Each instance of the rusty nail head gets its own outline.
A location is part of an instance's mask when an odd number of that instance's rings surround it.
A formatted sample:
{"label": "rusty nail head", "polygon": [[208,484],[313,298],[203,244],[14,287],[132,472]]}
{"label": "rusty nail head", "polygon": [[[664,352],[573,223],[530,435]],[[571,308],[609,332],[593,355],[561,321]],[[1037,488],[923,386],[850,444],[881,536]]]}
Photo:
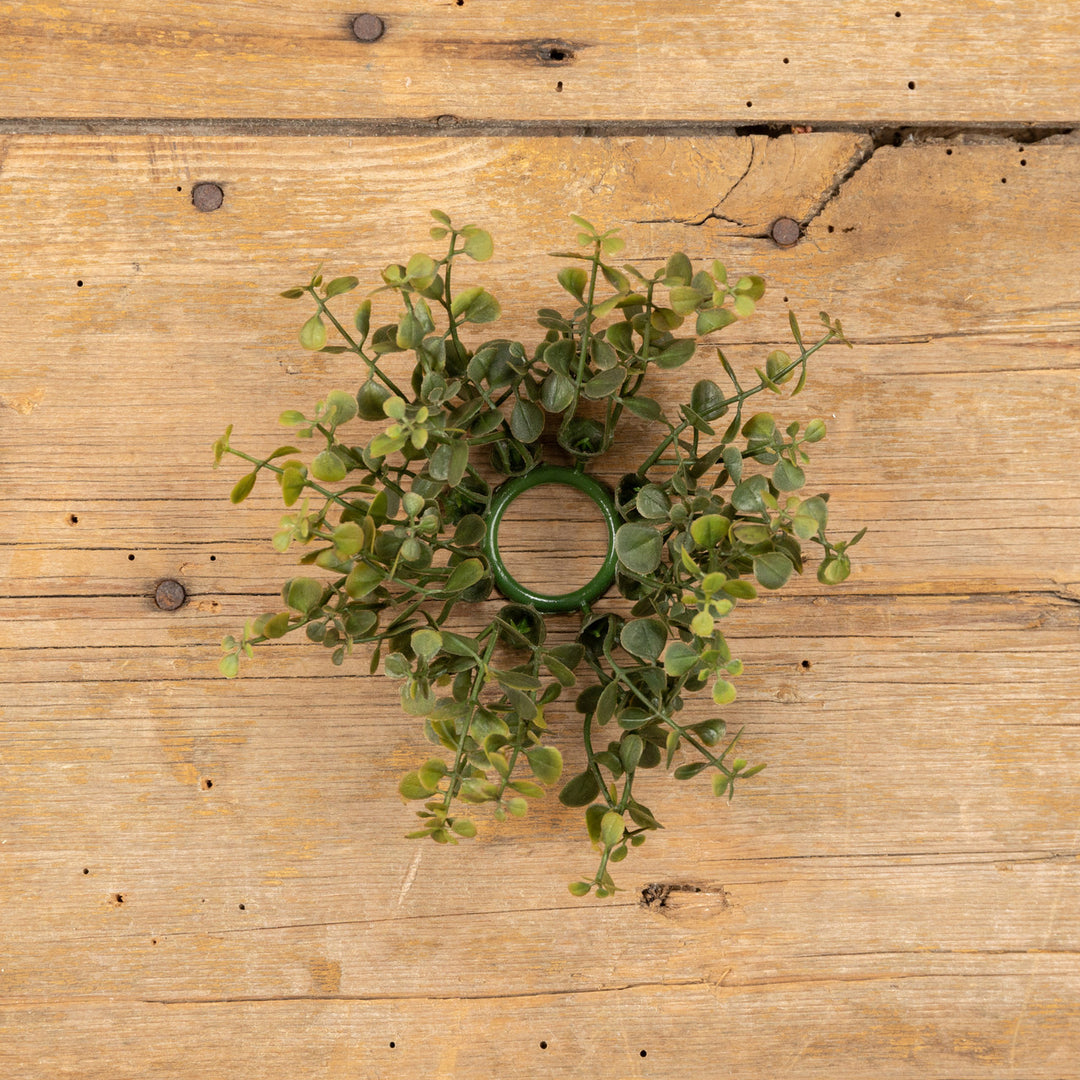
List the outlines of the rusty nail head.
{"label": "rusty nail head", "polygon": [[775,243],[781,247],[791,247],[797,243],[801,235],[801,227],[797,221],[789,217],[781,217],[771,226],[771,235]]}
{"label": "rusty nail head", "polygon": [[219,208],[223,202],[223,190],[217,183],[204,182],[195,185],[192,190],[192,203],[199,211],[210,212]]}
{"label": "rusty nail head", "polygon": [[352,23],[352,30],[355,37],[362,42],[373,42],[379,40],[385,32],[385,25],[382,19],[373,14],[365,13],[355,17]]}
{"label": "rusty nail head", "polygon": [[183,605],[186,599],[186,593],[182,585],[175,580],[165,579],[158,584],[155,591],[155,603],[160,609],[168,611],[175,611]]}

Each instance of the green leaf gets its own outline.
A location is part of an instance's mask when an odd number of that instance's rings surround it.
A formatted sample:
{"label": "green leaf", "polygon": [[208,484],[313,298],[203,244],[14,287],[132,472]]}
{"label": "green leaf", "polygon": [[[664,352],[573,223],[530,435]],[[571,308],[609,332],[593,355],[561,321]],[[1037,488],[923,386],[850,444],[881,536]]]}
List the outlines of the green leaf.
{"label": "green leaf", "polygon": [[501,308],[494,296],[481,287],[475,287],[465,290],[453,298],[451,309],[453,316],[469,322],[480,324],[494,322],[501,316]]}
{"label": "green leaf", "polygon": [[541,783],[550,785],[557,782],[561,774],[563,763],[561,754],[557,748],[550,746],[538,746],[526,750],[525,753],[533,773]]}
{"label": "green leaf", "polygon": [[568,889],[571,894],[576,897],[582,897],[588,895],[592,888],[592,883],[583,881],[569,882]]}
{"label": "green leaf", "polygon": [[352,599],[359,599],[367,595],[377,587],[383,580],[384,572],[380,569],[361,562],[356,564],[347,576],[345,583],[345,591]]}
{"label": "green leaf", "polygon": [[797,490],[803,486],[806,481],[805,472],[800,467],[792,465],[784,459],[776,464],[773,474],[773,483],[780,492],[788,492]]}
{"label": "green leaf", "polygon": [[690,779],[702,772],[709,765],[709,761],[696,761],[698,762],[686,763],[674,769],[673,778],[677,780],[683,780]]}
{"label": "green leaf", "polygon": [[324,589],[322,582],[312,578],[300,577],[288,582],[284,598],[288,607],[303,614],[307,614],[317,607],[321,601]]}
{"label": "green leaf", "polygon": [[481,544],[486,534],[486,526],[483,518],[476,514],[469,514],[462,518],[457,524],[454,535],[454,544],[461,547],[474,547]]}
{"label": "green leaf", "polygon": [[580,302],[584,303],[584,292],[588,282],[588,276],[584,270],[578,267],[565,267],[559,271],[557,277],[560,284]]}
{"label": "green leaf", "polygon": [[762,277],[755,275],[741,277],[735,286],[734,291],[737,294],[744,295],[755,301],[761,299],[765,292],[766,285],[765,281]]}
{"label": "green leaf", "polygon": [[260,629],[262,634],[266,637],[272,639],[280,638],[288,632],[289,626],[289,616],[288,612],[281,612],[267,618],[263,621]]}
{"label": "green leaf", "polygon": [[233,504],[237,504],[243,501],[247,498],[253,488],[256,481],[256,472],[253,471],[240,479],[234,486],[230,494],[230,500]]}
{"label": "green leaf", "polygon": [[593,771],[588,769],[572,778],[562,789],[559,794],[559,800],[564,806],[575,807],[587,806],[596,798],[600,791],[599,785]]}
{"label": "green leaf", "polygon": [[755,303],[748,295],[736,295],[734,302],[734,309],[737,316],[741,318],[746,318],[753,314],[755,310]]}
{"label": "green leaf", "polygon": [[737,447],[731,446],[727,446],[723,448],[722,459],[732,481],[736,485],[740,483],[742,474],[743,460],[742,453]]}
{"label": "green leaf", "polygon": [[728,704],[735,700],[737,693],[736,689],[732,683],[722,679],[717,679],[713,688],[712,695],[714,702],[718,705],[723,705]]}
{"label": "green leaf", "polygon": [[370,299],[365,299],[359,306],[354,317],[354,324],[359,333],[361,344],[365,341],[368,335],[370,327],[370,316],[372,304]]}
{"label": "green leaf", "polygon": [[354,289],[359,285],[359,280],[354,276],[343,276],[332,280],[328,282],[325,288],[325,295],[327,299],[337,295],[345,293]]}
{"label": "green leaf", "polygon": [[757,595],[756,589],[751,583],[737,579],[729,579],[723,583],[722,588],[729,596],[742,599],[754,599]]}
{"label": "green leaf", "polygon": [[510,425],[511,431],[515,438],[524,443],[531,443],[537,440],[544,430],[544,414],[540,407],[533,402],[517,397],[510,418]]}
{"label": "green leaf", "polygon": [[815,443],[822,440],[826,435],[826,424],[820,419],[813,419],[807,426],[804,436],[804,441],[810,443]]}
{"label": "green leaf", "polygon": [[619,746],[619,756],[626,772],[631,774],[636,769],[641,758],[644,745],[642,738],[638,734],[628,733],[622,737]]}
{"label": "green leaf", "polygon": [[723,540],[727,534],[729,524],[728,519],[718,514],[710,514],[699,518],[692,522],[690,528],[691,535],[697,545],[704,549],[713,548]]}
{"label": "green leaf", "polygon": [[545,379],[541,389],[541,400],[546,411],[555,414],[563,412],[570,406],[574,398],[574,384],[570,379],[556,371],[551,371]]}
{"label": "green leaf", "polygon": [[658,660],[668,641],[667,628],[661,620],[654,618],[644,618],[629,621],[623,626],[620,636],[620,643],[625,650],[634,656],[651,661]]}
{"label": "green leaf", "polygon": [[234,652],[226,655],[222,657],[219,663],[219,671],[227,678],[234,678],[238,675],[239,669],[239,654]]}
{"label": "green leaf", "polygon": [[[480,228],[474,227],[465,228],[462,233],[465,237],[464,252],[471,258],[477,261],[485,261],[491,258],[493,251],[493,240],[489,233]],[[484,321],[475,319],[471,321]]]}
{"label": "green leaf", "polygon": [[429,628],[423,628],[413,632],[410,639],[411,646],[416,656],[427,662],[431,661],[441,649],[443,641],[441,634],[437,631]]}
{"label": "green leaf", "polygon": [[625,408],[634,415],[647,420],[655,420],[661,417],[662,411],[658,402],[651,398],[635,396],[621,399]]}
{"label": "green leaf", "polygon": [[587,381],[582,388],[583,395],[592,400],[598,400],[616,393],[620,390],[626,377],[626,372],[620,365],[600,372]]}
{"label": "green leaf", "polygon": [[680,677],[695,668],[700,662],[700,657],[697,651],[690,646],[680,641],[672,641],[668,646],[664,656],[664,671],[668,676]]}
{"label": "green leaf", "polygon": [[728,308],[717,308],[703,311],[698,314],[695,329],[698,336],[703,336],[724,328],[737,320],[737,315]]}
{"label": "green leaf", "polygon": [[839,584],[848,578],[851,571],[850,560],[845,556],[828,557],[819,567],[817,573],[818,580],[824,584],[833,585]]}
{"label": "green leaf", "polygon": [[753,563],[754,574],[757,580],[763,587],[773,590],[781,588],[788,580],[794,568],[789,558],[781,552],[769,552],[754,558]]}
{"label": "green leaf", "polygon": [[663,549],[663,541],[661,535],[652,527],[637,523],[627,523],[620,527],[615,538],[615,546],[619,560],[632,572],[643,575],[649,575],[660,566]]}
{"label": "green leaf", "polygon": [[671,509],[671,502],[663,488],[659,484],[651,483],[641,488],[636,497],[635,504],[638,511],[643,517],[654,520],[667,520]]}
{"label": "green leaf", "polygon": [[693,339],[680,339],[665,349],[656,357],[654,362],[662,369],[672,369],[680,367],[688,361],[694,354],[697,342]]}
{"label": "green leaf", "polygon": [[605,847],[612,847],[621,842],[625,829],[625,822],[620,812],[612,810],[605,813],[601,821],[601,840]]}
{"label": "green leaf", "polygon": [[676,285],[689,286],[693,276],[693,271],[691,261],[685,253],[676,252],[668,260],[665,268],[664,281],[668,286]]}
{"label": "green leaf", "polygon": [[407,800],[427,799],[434,792],[434,787],[426,787],[422,781],[418,770],[414,770],[403,777],[399,784],[399,793]]}
{"label": "green leaf", "polygon": [[316,313],[303,324],[299,333],[299,340],[302,347],[308,350],[315,351],[320,349],[326,344],[327,332],[320,314]]}
{"label": "green leaf", "polygon": [[454,566],[445,586],[447,592],[460,592],[476,584],[485,576],[486,570],[482,561],[477,558],[469,558]]}
{"label": "green leaf", "polygon": [[451,227],[451,220],[445,212],[437,209],[433,209],[429,211],[431,217],[445,226],[449,228]]}
{"label": "green leaf", "polygon": [[436,274],[437,268],[433,258],[423,253],[417,253],[410,258],[406,267],[406,277],[419,288],[426,288]]}
{"label": "green leaf", "polygon": [[318,454],[312,462],[310,470],[315,479],[326,482],[335,482],[344,479],[347,473],[346,465],[337,454],[328,449]]}

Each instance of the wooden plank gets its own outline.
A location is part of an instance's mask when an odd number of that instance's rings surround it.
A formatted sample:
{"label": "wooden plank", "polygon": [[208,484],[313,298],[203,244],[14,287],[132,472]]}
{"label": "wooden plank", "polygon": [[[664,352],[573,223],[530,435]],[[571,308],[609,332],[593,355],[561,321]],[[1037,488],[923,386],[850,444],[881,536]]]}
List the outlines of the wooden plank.
{"label": "wooden plank", "polygon": [[[0,265],[10,300],[0,311],[0,863],[0,1071],[16,1077],[190,1075],[259,1078],[313,1070],[344,1076],[482,1072],[678,1076],[1076,1076],[1080,906],[1077,790],[1078,503],[1070,467],[1079,449],[1075,144],[872,148],[857,136],[815,134],[781,139],[435,140],[304,140],[20,137],[2,143]],[[230,420],[247,447],[277,445],[276,414],[358,380],[341,357],[305,355],[294,343],[299,309],[273,297],[320,261],[374,283],[380,266],[425,244],[427,206],[440,204],[494,228],[497,258],[482,268],[507,312],[506,332],[533,339],[529,313],[552,294],[530,263],[557,245],[568,210],[620,225],[647,265],[675,248],[767,274],[774,287],[761,318],[730,328],[726,353],[744,371],[786,336],[787,308],[840,314],[858,346],[824,356],[803,398],[775,410],[827,419],[831,435],[814,456],[812,484],[831,489],[839,529],[871,525],[850,584],[832,591],[811,581],[736,609],[728,633],[747,667],[729,722],[745,724],[747,756],[771,765],[727,806],[697,788],[641,782],[666,828],[619,868],[624,891],[609,905],[572,901],[564,882],[592,865],[579,816],[550,798],[457,851],[411,844],[395,783],[427,748],[389,680],[331,666],[317,648],[283,641],[233,684],[216,676],[217,641],[272,600],[291,563],[266,545],[281,509],[269,487],[238,509],[225,501],[233,476],[210,471],[209,444]],[[763,237],[782,212],[806,223],[805,239],[784,252]],[[201,215],[190,206],[191,183],[204,178],[224,184],[223,209]],[[174,613],[153,606],[153,585],[164,576],[183,581],[190,600]],[[705,349],[661,395],[672,401],[716,366]],[[648,432],[635,426],[601,474],[614,478],[631,463]],[[548,716],[566,748],[574,747],[574,713],[562,702]]]}
{"label": "wooden plank", "polygon": [[387,0],[378,8],[386,33],[376,43],[360,43],[350,31],[354,14],[308,0],[288,6],[227,0],[213,5],[185,0],[150,10],[133,0],[0,4],[0,94],[10,117],[120,117],[357,118],[399,122],[444,116],[469,121],[516,121],[573,124],[596,121],[761,123],[765,122],[1075,124],[1080,15],[1071,0],[996,0],[943,7],[928,0],[826,0],[809,7],[780,0],[763,0],[752,9],[675,0],[659,10],[639,4],[517,1],[511,10],[494,0]]}

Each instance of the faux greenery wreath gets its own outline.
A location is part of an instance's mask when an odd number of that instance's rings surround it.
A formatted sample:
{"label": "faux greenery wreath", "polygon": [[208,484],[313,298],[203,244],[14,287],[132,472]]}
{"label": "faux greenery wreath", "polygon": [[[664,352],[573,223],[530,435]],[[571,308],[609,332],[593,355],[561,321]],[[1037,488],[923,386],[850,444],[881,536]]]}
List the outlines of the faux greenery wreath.
{"label": "faux greenery wreath", "polygon": [[[829,342],[847,343],[839,322],[822,313],[823,334],[807,345],[792,313],[793,352],[771,351],[746,388],[719,349],[717,357],[730,389],[703,378],[673,414],[642,390],[648,373],[679,368],[695,354],[699,339],[752,314],[766,287],[757,275],[730,280],[719,261],[697,271],[682,252],[651,273],[611,263],[624,241],[574,215],[581,250],[555,254],[573,262],[557,273],[572,309],[538,311],[544,338],[533,348],[499,337],[471,346],[461,339],[466,327],[496,322],[501,306],[487,289],[474,285],[455,291],[452,282],[462,256],[484,262],[494,253],[490,234],[433,210],[432,239],[447,245],[441,258],[419,253],[382,271],[383,290],[399,295],[398,321],[371,330],[371,299],[361,302],[348,327],[331,311],[331,300],[358,287],[357,278],[313,279],[281,294],[316,304],[298,336],[305,349],[359,356],[367,377],[357,393],[332,390],[310,416],[287,410],[279,419],[302,439],[318,437],[324,445],[306,461],[296,446],[282,446],[262,460],[230,446],[231,427],[215,445],[215,464],[230,453],[254,465],[232,488],[232,503],[248,497],[261,471],[275,476],[287,508],[273,543],[283,553],[295,542],[315,546],[299,560],[326,573],[289,579],[281,590],[284,608],[249,621],[240,637],[225,637],[221,671],[231,678],[254,645],[302,628],[340,665],[357,645],[372,646],[370,667],[402,680],[401,706],[423,720],[427,740],[445,750],[403,777],[400,794],[421,804],[415,836],[446,843],[474,836],[473,808],[492,803],[495,819],[519,815],[562,775],[562,754],[549,740],[545,708],[581,681],[574,705],[581,719],[584,766],[559,791],[562,804],[581,808],[600,863],[591,879],[570,883],[573,895],[614,893],[609,867],[661,825],[633,791],[638,771],[664,764],[681,781],[711,770],[713,795],[731,798],[737,786],[764,768],[737,757],[723,717],[680,719],[687,696],[708,688],[717,707],[730,706],[742,664],[732,656],[719,622],[760,586],[775,591],[804,566],[803,544],[821,548],[817,579],[830,586],[848,577],[850,545],[826,538],[827,494],[801,495],[808,446],[826,435],[822,420],[780,428],[770,412],[744,415],[744,404],[758,393],[803,389],[809,357]],[[556,597],[517,584],[502,562],[497,539],[501,514],[521,490],[543,483],[578,486],[597,504],[608,524],[610,543],[604,567],[584,589]],[[623,411],[653,423],[660,433],[655,447],[613,492],[584,474],[589,462],[612,446]],[[486,601],[496,588],[512,603],[471,610],[489,619],[479,633],[463,633],[454,609]],[[580,610],[576,641],[551,643],[544,612]],[[403,384],[391,376],[384,358],[404,351],[414,355],[411,377]],[[626,602],[603,612],[592,605],[613,582]],[[545,465],[546,431],[574,466]],[[373,437],[359,434],[357,419],[380,425]],[[691,318],[695,333],[675,336]]]}

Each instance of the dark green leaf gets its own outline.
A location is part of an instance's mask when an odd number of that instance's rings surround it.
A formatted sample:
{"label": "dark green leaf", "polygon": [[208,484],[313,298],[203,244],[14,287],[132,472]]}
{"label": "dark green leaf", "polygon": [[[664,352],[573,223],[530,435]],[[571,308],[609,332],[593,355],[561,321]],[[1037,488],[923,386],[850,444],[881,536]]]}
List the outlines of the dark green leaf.
{"label": "dark green leaf", "polygon": [[627,622],[622,629],[620,636],[620,643],[625,650],[635,656],[651,661],[656,661],[663,652],[668,640],[667,628],[663,622],[654,618],[643,618]]}
{"label": "dark green leaf", "polygon": [[592,770],[587,770],[572,778],[562,789],[559,794],[559,799],[562,804],[571,807],[586,806],[594,800],[599,793],[599,785]]}
{"label": "dark green leaf", "polygon": [[636,523],[629,523],[622,525],[616,534],[615,545],[619,560],[632,572],[643,575],[651,574],[660,565],[663,549],[662,537],[655,529],[649,526]]}
{"label": "dark green leaf", "polygon": [[544,415],[540,407],[533,402],[518,397],[515,402],[510,419],[511,431],[514,437],[525,443],[532,443],[538,439],[543,430],[544,424]]}
{"label": "dark green leaf", "polygon": [[793,570],[793,565],[786,555],[779,552],[769,552],[754,558],[753,562],[754,574],[757,580],[763,587],[773,590],[781,588],[788,580]]}

